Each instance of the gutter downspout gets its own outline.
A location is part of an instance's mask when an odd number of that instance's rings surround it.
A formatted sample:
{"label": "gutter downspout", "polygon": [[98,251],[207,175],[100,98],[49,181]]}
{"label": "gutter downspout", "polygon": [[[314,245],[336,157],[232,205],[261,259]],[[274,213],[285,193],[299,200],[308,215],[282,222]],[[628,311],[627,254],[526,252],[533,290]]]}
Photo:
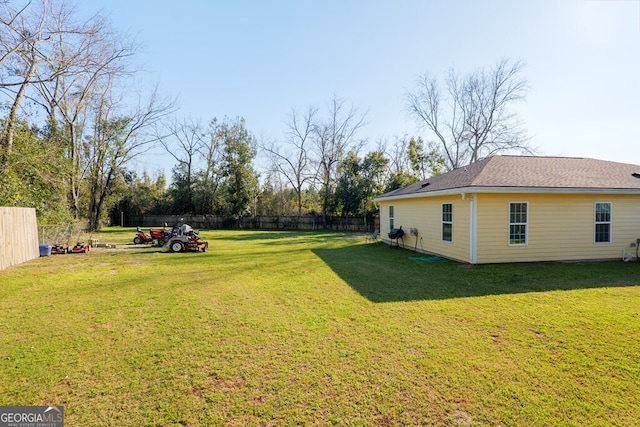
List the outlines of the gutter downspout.
{"label": "gutter downspout", "polygon": [[467,196],[470,202],[470,219],[469,252],[469,261],[472,265],[477,263],[477,193]]}

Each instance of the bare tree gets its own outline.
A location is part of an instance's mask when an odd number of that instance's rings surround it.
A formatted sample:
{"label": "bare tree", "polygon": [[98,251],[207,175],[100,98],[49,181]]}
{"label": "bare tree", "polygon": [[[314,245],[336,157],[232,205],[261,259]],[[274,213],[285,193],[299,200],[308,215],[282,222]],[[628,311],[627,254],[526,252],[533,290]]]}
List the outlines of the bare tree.
{"label": "bare tree", "polygon": [[339,99],[334,96],[330,104],[328,120],[319,122],[314,128],[314,144],[317,175],[322,187],[322,207],[323,225],[326,226],[326,218],[330,205],[332,186],[336,182],[338,166],[348,151],[353,151],[357,153],[365,142],[361,140],[356,140],[355,135],[364,125],[365,116],[358,113],[357,109],[353,107],[346,109],[344,100]]}
{"label": "bare tree", "polygon": [[196,121],[186,119],[182,121],[178,121],[174,120],[163,126],[163,134],[158,134],[158,140],[167,152],[176,160],[178,168],[177,172],[181,174],[181,178],[184,182],[185,191],[183,203],[184,212],[194,212],[193,187],[194,182],[193,178],[195,171],[195,162],[205,144],[205,134],[200,123]]}
{"label": "bare tree", "polygon": [[0,140],[0,146],[3,150],[0,160],[0,167],[5,167],[13,147],[18,112],[23,99],[28,88],[32,83],[36,69],[42,58],[40,50],[40,45],[48,40],[51,35],[47,26],[48,2],[42,0],[40,7],[32,13],[30,7],[32,2],[30,1],[21,8],[16,10],[4,5],[2,10],[4,18],[0,19],[1,31],[0,31],[2,51],[1,56],[2,62],[6,66],[3,81],[0,87],[7,96],[11,97],[11,106]]}
{"label": "bare tree", "polygon": [[261,144],[261,149],[267,154],[271,161],[273,169],[289,183],[296,194],[298,220],[302,215],[302,197],[305,186],[311,183],[315,178],[312,161],[311,146],[316,124],[315,119],[318,110],[310,107],[304,116],[300,116],[293,110],[287,122],[288,129],[286,139],[280,147],[273,144]]}
{"label": "bare tree", "polygon": [[149,148],[151,144],[157,141],[157,136],[151,132],[157,122],[175,111],[173,101],[160,98],[156,89],[147,100],[141,100],[132,111],[124,112],[119,98],[115,97],[112,85],[105,85],[100,99],[92,110],[93,133],[85,144],[88,160],[89,212],[89,226],[91,230],[98,230],[101,226],[100,222],[107,197],[112,193],[114,181],[123,170],[126,163]]}
{"label": "bare tree", "polygon": [[506,59],[501,61],[491,70],[476,70],[462,79],[451,68],[446,81],[447,97],[443,97],[437,80],[426,74],[419,77],[416,89],[407,94],[407,105],[410,112],[423,127],[432,134],[446,159],[447,167],[453,169],[495,154],[505,152],[532,152],[522,123],[512,108],[515,103],[525,98],[526,82],[521,76],[524,65],[520,62],[513,62]]}
{"label": "bare tree", "polygon": [[199,208],[202,213],[213,213],[215,208],[215,199],[223,176],[222,167],[222,163],[224,152],[224,146],[226,134],[226,128],[224,123],[219,122],[217,118],[213,118],[210,123],[208,133],[199,149],[199,153],[204,161],[204,168],[200,173],[198,182],[199,186]]}
{"label": "bare tree", "polygon": [[[26,37],[21,33],[18,22],[23,19],[23,16],[31,4],[33,0],[28,0],[22,7],[14,8],[6,1],[0,3],[0,66],[7,61],[11,60],[18,52],[26,42]],[[0,82],[0,87],[5,87],[7,84],[3,78]]]}
{"label": "bare tree", "polygon": [[[51,38],[52,52],[38,71],[39,83],[37,87],[38,94],[32,100],[42,106],[47,113],[49,128],[52,133],[62,132],[66,141],[68,157],[70,161],[69,182],[69,198],[72,210],[77,219],[79,213],[80,183],[85,176],[87,163],[83,156],[81,141],[85,126],[87,110],[91,108],[104,97],[104,87],[112,88],[116,79],[131,76],[134,72],[126,61],[137,51],[137,44],[113,32],[108,26],[103,17],[96,15],[87,22],[77,25],[75,32],[60,34]],[[62,129],[58,130],[58,124],[62,124]]]}
{"label": "bare tree", "polygon": [[[113,31],[103,17],[97,15],[85,21],[79,21],[74,10],[65,0],[16,0],[11,2],[0,1],[0,94],[9,107],[9,112],[0,131],[0,167],[9,165],[16,126],[25,100],[30,100],[29,105],[39,106],[46,112],[45,141],[61,157],[67,156],[69,170],[60,172],[68,174],[71,211],[79,218],[80,202],[83,198],[89,201],[89,217],[92,228],[97,228],[106,198],[113,189],[113,181],[127,162],[150,146],[156,140],[148,131],[149,127],[173,110],[173,101],[160,99],[156,91],[144,102],[132,107],[124,107],[125,100],[135,100],[130,91],[123,88],[123,78],[135,72],[128,60],[138,50],[134,41]],[[87,188],[89,192],[86,197],[80,195],[80,188]]]}
{"label": "bare tree", "polygon": [[389,146],[389,141],[380,142],[379,150],[384,152],[390,161],[388,169],[390,173],[408,173],[411,168],[411,162],[408,155],[409,139],[408,135],[403,135],[402,137],[396,136],[394,138],[394,142]]}
{"label": "bare tree", "polygon": [[80,183],[85,178],[88,162],[83,158],[82,141],[87,110],[102,96],[101,91],[105,86],[111,87],[114,77],[132,73],[126,60],[136,52],[136,45],[129,38],[121,37],[110,29],[104,16],[96,15],[85,21],[78,21],[72,8],[63,0],[29,0],[16,9],[4,2],[0,7],[0,72],[4,77],[0,82],[0,91],[10,99],[11,108],[0,139],[5,162],[11,154],[17,117],[24,99],[43,108],[47,115],[48,143],[64,144],[69,161],[69,171],[60,171],[68,174],[69,202],[73,215],[78,219],[80,208]]}

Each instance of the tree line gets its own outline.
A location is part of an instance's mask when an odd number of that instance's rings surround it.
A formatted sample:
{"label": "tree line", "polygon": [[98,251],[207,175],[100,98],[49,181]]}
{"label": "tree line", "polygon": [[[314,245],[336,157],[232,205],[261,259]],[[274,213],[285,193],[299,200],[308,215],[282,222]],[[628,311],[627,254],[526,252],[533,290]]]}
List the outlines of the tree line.
{"label": "tree line", "polygon": [[[407,109],[425,135],[404,136],[378,141],[375,149],[366,151],[370,144],[360,136],[366,123],[366,116],[347,101],[334,96],[324,111],[310,106],[306,111],[292,111],[286,119],[286,130],[278,140],[256,140],[243,117],[210,118],[209,122],[180,118],[177,103],[157,90],[144,94],[130,84],[138,71],[133,63],[140,45],[114,30],[100,13],[83,21],[63,0],[0,1],[0,205],[35,207],[41,223],[59,223],[86,219],[91,230],[98,230],[114,213],[222,215],[232,223],[250,215],[320,215],[324,221],[331,216],[361,216],[365,222],[377,209],[373,201],[374,196],[444,172],[496,153],[507,151],[531,152],[522,124],[510,107],[524,98],[527,83],[521,76],[523,64],[504,59],[488,70],[480,69],[461,77],[452,69],[443,83],[426,73],[416,80],[415,88],[406,95]],[[168,186],[166,176],[153,171],[139,175],[131,169],[131,160],[160,145],[175,163]],[[256,156],[266,159],[266,166],[256,171]],[[131,93],[141,93],[134,100]]]}

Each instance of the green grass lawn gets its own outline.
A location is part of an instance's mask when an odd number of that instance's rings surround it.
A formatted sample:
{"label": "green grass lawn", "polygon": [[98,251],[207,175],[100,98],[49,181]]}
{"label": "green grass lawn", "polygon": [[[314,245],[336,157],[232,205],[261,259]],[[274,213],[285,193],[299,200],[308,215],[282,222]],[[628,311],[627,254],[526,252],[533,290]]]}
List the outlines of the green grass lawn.
{"label": "green grass lawn", "polygon": [[0,272],[0,405],[64,405],[66,426],[345,425],[414,425],[633,426],[640,421],[640,263],[548,263],[472,266],[447,261],[429,262],[414,259],[415,253],[348,235],[316,233],[213,231],[200,233],[211,243],[209,253],[160,253],[158,248],[130,244],[134,231],[112,228],[99,235],[100,242],[120,244],[118,249],[43,258]]}

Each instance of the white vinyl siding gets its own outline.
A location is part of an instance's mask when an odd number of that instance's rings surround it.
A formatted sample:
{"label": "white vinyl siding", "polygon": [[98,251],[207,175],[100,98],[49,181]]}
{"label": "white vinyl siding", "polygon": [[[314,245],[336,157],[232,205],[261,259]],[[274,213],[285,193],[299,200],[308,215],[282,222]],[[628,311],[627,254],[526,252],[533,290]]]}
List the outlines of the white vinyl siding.
{"label": "white vinyl siding", "polygon": [[[473,206],[469,197],[457,199],[450,196],[439,196],[381,202],[381,235],[387,240],[389,206],[395,205],[393,221],[407,230],[413,227],[419,229],[419,236],[416,240],[406,239],[407,248],[465,262],[475,262],[479,264],[515,262],[620,259],[624,251],[636,251],[628,246],[640,237],[640,194],[603,195],[583,194],[480,193],[473,195]],[[527,203],[526,245],[509,245],[510,203],[523,201]],[[610,243],[595,244],[595,204],[604,202],[611,204],[610,229]],[[455,213],[455,226],[452,231],[453,242],[442,241],[442,205],[446,203],[452,203],[452,209]],[[475,244],[475,252],[468,242],[471,235]]]}
{"label": "white vinyl siding", "polygon": [[[384,215],[380,218],[384,223],[384,229],[389,223],[389,207],[394,205],[394,228],[398,228],[402,225],[407,234],[404,239],[407,249],[415,250],[431,254],[437,254],[444,257],[468,263],[469,255],[468,237],[469,233],[469,200],[462,200],[448,196],[446,197],[432,197],[403,200],[396,200],[386,203],[382,202],[380,208]],[[455,225],[452,230],[452,242],[442,241],[442,203],[452,203],[452,212],[455,212]],[[410,228],[415,228],[420,232],[416,238],[409,233]],[[383,230],[383,240],[387,240],[387,234],[389,230]]]}
{"label": "white vinyl siding", "polygon": [[[580,194],[526,194],[526,200],[528,204],[527,221],[527,245],[512,246],[507,244],[509,237],[509,209],[505,207],[517,197],[509,194],[480,194],[478,198],[477,213],[477,264],[510,262],[620,259],[623,251],[631,251],[628,246],[639,238],[640,222],[640,195],[608,195],[604,200],[611,203],[611,212],[610,243],[594,244],[595,203],[603,201],[602,195]],[[460,227],[460,218],[456,217],[456,226]],[[525,195],[521,195],[517,199],[524,200]]]}

